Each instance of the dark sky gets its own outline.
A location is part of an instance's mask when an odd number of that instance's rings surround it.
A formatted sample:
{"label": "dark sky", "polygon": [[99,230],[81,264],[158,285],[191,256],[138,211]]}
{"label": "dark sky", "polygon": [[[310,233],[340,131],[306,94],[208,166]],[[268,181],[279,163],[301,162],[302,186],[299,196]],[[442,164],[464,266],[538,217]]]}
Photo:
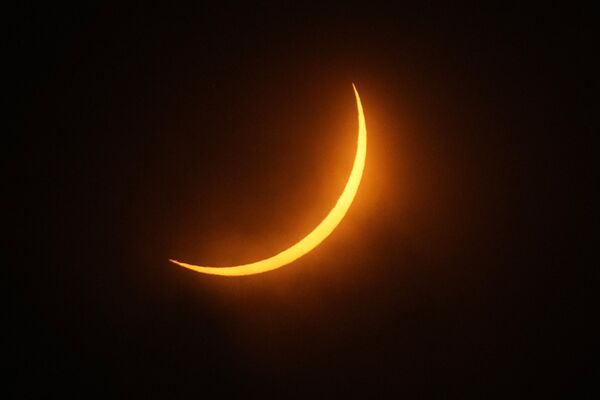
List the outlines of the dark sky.
{"label": "dark sky", "polygon": [[[258,6],[183,9],[134,7],[106,3],[100,6],[27,8],[14,15],[10,82],[19,87],[12,97],[17,121],[16,140],[5,148],[9,179],[5,182],[11,256],[9,281],[13,298],[9,363],[14,389],[23,395],[39,390],[67,395],[98,393],[113,396],[187,397],[213,394],[286,397],[390,395],[406,398],[552,394],[573,391],[598,377],[591,306],[592,277],[590,255],[592,124],[591,67],[588,60],[593,53],[590,10],[505,6],[494,9],[431,9],[417,6],[382,8],[366,2],[356,9],[344,4],[326,7]],[[369,136],[366,172],[352,208],[333,235],[303,259],[270,273],[240,278],[211,277],[172,266],[167,258],[217,266],[248,262],[277,253],[307,234],[333,206],[350,171],[356,143],[356,117],[351,82],[356,83],[364,105]]]}

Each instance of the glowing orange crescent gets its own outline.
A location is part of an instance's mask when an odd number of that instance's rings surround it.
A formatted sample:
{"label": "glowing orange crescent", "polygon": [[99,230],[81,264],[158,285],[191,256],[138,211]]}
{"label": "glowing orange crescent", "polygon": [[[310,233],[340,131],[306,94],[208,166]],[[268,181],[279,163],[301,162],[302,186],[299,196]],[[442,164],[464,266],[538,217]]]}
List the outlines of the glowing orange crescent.
{"label": "glowing orange crescent", "polygon": [[330,235],[346,214],[357,192],[363,173],[366,155],[367,136],[366,125],[362,106],[358,92],[353,84],[354,91],[356,99],[358,115],[358,137],[357,150],[352,170],[344,190],[334,206],[329,213],[316,228],[301,240],[285,250],[269,258],[247,264],[225,267],[216,267],[198,266],[170,259],[170,261],[178,265],[201,273],[226,276],[238,276],[262,273],[279,268],[292,262],[311,251]]}

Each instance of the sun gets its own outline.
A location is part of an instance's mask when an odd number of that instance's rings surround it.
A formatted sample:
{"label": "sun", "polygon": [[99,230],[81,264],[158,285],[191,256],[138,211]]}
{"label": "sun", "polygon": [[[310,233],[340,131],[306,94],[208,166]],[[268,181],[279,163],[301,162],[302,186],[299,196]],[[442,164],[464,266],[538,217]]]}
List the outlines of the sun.
{"label": "sun", "polygon": [[367,129],[362,104],[357,89],[353,83],[358,115],[358,130],[357,149],[352,169],[344,190],[333,207],[325,218],[309,233],[302,239],[290,247],[271,257],[250,263],[235,266],[219,267],[199,266],[171,259],[169,261],[182,267],[201,273],[226,276],[238,276],[258,274],[273,270],[289,264],[313,250],[331,234],[343,219],[351,205],[358,190],[362,177],[366,159],[367,141]]}

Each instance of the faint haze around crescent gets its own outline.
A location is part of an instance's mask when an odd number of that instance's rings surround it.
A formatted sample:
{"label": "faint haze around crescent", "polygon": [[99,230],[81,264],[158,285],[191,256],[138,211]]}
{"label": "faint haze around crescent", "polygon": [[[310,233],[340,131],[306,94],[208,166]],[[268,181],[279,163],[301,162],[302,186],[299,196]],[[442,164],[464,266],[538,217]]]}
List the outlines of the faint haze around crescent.
{"label": "faint haze around crescent", "polygon": [[335,205],[324,219],[305,237],[285,250],[271,257],[250,263],[241,265],[222,267],[199,266],[171,259],[169,261],[180,266],[197,272],[214,275],[231,276],[239,276],[257,274],[277,269],[294,261],[311,251],[327,238],[343,219],[354,199],[360,184],[365,164],[367,143],[367,133],[365,119],[361,102],[358,92],[353,83],[358,115],[358,130],[357,149],[352,169],[349,178],[343,191]]}

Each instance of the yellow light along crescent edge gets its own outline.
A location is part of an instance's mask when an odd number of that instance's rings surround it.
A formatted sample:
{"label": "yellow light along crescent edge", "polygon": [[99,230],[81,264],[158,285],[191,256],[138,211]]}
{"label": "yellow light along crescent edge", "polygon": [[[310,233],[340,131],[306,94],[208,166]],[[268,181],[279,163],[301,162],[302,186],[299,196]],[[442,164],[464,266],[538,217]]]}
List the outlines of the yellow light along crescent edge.
{"label": "yellow light along crescent edge", "polygon": [[225,267],[218,267],[198,266],[170,259],[172,263],[197,272],[208,274],[226,276],[241,276],[262,273],[279,268],[292,262],[305,255],[316,247],[331,234],[344,217],[350,206],[357,192],[362,176],[365,164],[367,141],[367,133],[365,119],[361,102],[357,89],[353,83],[357,106],[358,118],[358,131],[357,150],[354,162],[349,178],[343,191],[336,203],[329,213],[314,230],[298,242],[285,250],[269,258],[247,264]]}

